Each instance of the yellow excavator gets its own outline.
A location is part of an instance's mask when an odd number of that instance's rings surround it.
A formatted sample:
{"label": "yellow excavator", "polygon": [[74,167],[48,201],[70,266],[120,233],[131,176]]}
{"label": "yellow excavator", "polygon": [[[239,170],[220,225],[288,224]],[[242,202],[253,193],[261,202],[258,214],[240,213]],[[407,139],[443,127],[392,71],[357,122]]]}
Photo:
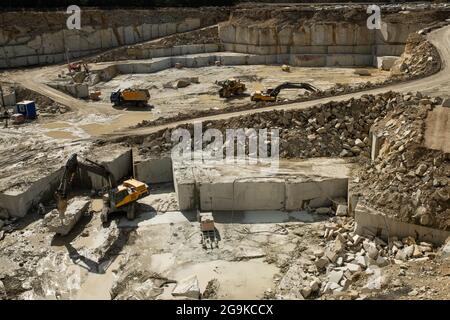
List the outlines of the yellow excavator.
{"label": "yellow excavator", "polygon": [[104,166],[88,159],[84,162],[78,161],[78,154],[72,154],[66,163],[64,172],[58,188],[55,193],[55,197],[57,201],[57,208],[60,213],[65,212],[69,196],[69,192],[71,188],[77,173],[86,172],[90,172],[98,175],[104,178],[108,183],[105,194],[103,196],[103,209],[101,215],[101,221],[106,222],[110,213],[121,211],[126,212],[127,218],[131,220],[135,218],[135,206],[137,200],[149,194],[148,185],[135,179],[130,179],[125,181],[121,184],[117,185],[114,175]]}
{"label": "yellow excavator", "polygon": [[274,88],[268,88],[265,92],[259,91],[252,93],[251,97],[251,101],[264,101],[275,102],[280,91],[284,89],[303,89],[307,90],[311,92],[319,92],[320,90],[312,85],[308,83],[296,83],[286,82],[281,84]]}

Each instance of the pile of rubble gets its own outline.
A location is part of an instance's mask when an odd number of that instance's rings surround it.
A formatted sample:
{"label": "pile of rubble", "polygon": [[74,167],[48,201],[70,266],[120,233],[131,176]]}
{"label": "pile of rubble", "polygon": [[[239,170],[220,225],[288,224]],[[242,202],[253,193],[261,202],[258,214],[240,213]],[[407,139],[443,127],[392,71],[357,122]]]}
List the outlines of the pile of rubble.
{"label": "pile of rubble", "polygon": [[[275,297],[282,299],[296,299],[317,298],[328,295],[350,294],[350,298],[360,298],[364,295],[381,290],[386,284],[387,279],[382,276],[380,269],[394,263],[404,267],[406,261],[427,261],[436,257],[436,250],[432,244],[424,242],[417,243],[412,237],[401,239],[394,237],[390,238],[388,243],[374,235],[363,237],[353,233],[354,227],[354,222],[352,218],[342,217],[333,217],[321,232],[322,240],[319,247],[308,248],[304,247],[297,248],[300,253],[294,260],[278,283]],[[365,285],[361,285],[361,280],[365,280]]]}
{"label": "pile of rubble", "polygon": [[427,41],[425,36],[417,33],[411,33],[408,39],[405,50],[400,59],[396,62],[391,71],[392,76],[394,79],[407,80],[421,78],[429,76],[437,72],[441,69],[441,59],[439,53],[434,45]]}
{"label": "pile of rubble", "polygon": [[405,95],[396,108],[389,112],[387,116],[371,129],[381,142],[378,157],[371,161],[366,161],[358,173],[357,183],[353,183],[352,189],[362,195],[363,200],[385,212],[389,212],[399,220],[437,228],[444,230],[450,230],[450,187],[449,183],[450,171],[450,156],[438,150],[431,150],[424,147],[423,143],[425,131],[425,119],[430,110],[441,102],[439,98],[429,99],[418,93],[414,95]]}
{"label": "pile of rubble", "polygon": [[[369,130],[373,123],[382,120],[388,111],[394,108],[403,101],[401,93],[388,92],[376,96],[372,95],[366,95],[361,98],[338,102],[331,102],[306,109],[287,111],[283,110],[277,111],[271,111],[221,120],[203,122],[203,129],[215,128],[224,133],[226,129],[241,128],[278,128],[280,132],[280,157],[285,158],[339,157],[348,157],[362,155],[369,156]],[[146,137],[139,148],[142,154],[160,154],[160,152],[169,152],[172,145],[171,138],[171,130],[167,129],[150,135]],[[185,125],[187,129],[193,132],[193,127]]]}

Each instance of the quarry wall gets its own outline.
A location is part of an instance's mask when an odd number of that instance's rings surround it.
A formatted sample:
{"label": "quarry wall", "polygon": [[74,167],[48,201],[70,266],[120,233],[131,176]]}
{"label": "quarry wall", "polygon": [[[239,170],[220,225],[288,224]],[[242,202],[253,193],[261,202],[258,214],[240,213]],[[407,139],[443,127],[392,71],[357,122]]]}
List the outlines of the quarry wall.
{"label": "quarry wall", "polygon": [[[420,23],[415,24],[401,23],[382,23],[381,30],[369,30],[365,24],[361,24],[345,22],[319,22],[311,25],[273,27],[237,25],[231,22],[219,24],[219,36],[225,51],[253,54],[266,55],[276,54],[281,55],[290,55],[292,64],[299,66],[349,66],[374,65],[378,56],[400,56],[404,51],[408,35],[420,29],[425,25]],[[343,56],[347,57],[346,62],[341,62]]]}
{"label": "quarry wall", "polygon": [[62,30],[55,32],[38,35],[32,38],[26,37],[13,40],[9,38],[0,30],[0,67],[3,68],[55,63],[65,61],[65,49],[67,49],[69,59],[81,57],[119,46],[141,42],[165,36],[179,32],[184,32],[196,29],[200,27],[201,23],[200,19],[188,18],[178,22],[174,22],[158,24],[147,24],[127,26],[111,27],[102,29],[98,29],[88,26],[80,30]]}
{"label": "quarry wall", "polygon": [[49,64],[66,61],[66,51],[69,59],[90,55],[116,47],[138,43],[178,33],[186,32],[226,20],[228,16],[228,11],[217,8],[186,9],[178,8],[163,8],[156,10],[81,10],[81,29],[69,30],[66,25],[66,21],[69,15],[64,12],[46,12],[45,14],[37,12],[8,12],[0,13],[0,68],[7,68]]}

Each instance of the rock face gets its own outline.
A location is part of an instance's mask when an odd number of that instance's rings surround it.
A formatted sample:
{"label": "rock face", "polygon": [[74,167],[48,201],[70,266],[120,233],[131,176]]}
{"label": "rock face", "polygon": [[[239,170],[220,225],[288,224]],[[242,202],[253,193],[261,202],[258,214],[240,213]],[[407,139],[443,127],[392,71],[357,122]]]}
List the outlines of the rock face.
{"label": "rock face", "polygon": [[[270,7],[270,10],[250,10],[246,8],[234,10],[228,22],[219,24],[219,37],[224,46],[225,50],[245,53],[260,54],[264,55],[294,53],[300,57],[289,63],[295,65],[314,67],[328,65],[353,65],[357,66],[373,64],[373,59],[364,60],[353,56],[349,52],[357,53],[358,56],[370,56],[374,51],[379,56],[398,56],[402,54],[409,34],[416,31],[427,24],[423,18],[416,12],[408,11],[408,18],[399,20],[394,18],[396,9],[383,7],[383,18],[386,36],[379,37],[365,27],[366,23],[366,7],[346,4],[345,7],[330,7],[320,13],[316,11],[324,9],[315,5],[310,7],[306,10],[300,7],[278,8]],[[353,51],[347,51],[349,46],[353,47]],[[395,23],[387,22],[391,19],[395,19]],[[327,52],[328,58],[324,57]]]}
{"label": "rock face", "polygon": [[[65,11],[45,12],[10,12],[0,14],[0,45],[5,47],[5,57],[0,57],[0,68],[44,64],[50,64],[66,60],[65,53],[66,43],[70,58],[72,58],[116,47],[120,47],[197,29],[223,21],[228,17],[229,9],[208,7],[208,9],[168,8],[153,9],[147,12],[140,10],[132,10],[108,12],[95,9],[83,9],[82,34],[76,30],[66,30],[66,23],[67,16]],[[20,23],[27,20],[27,25]]]}
{"label": "rock face", "polygon": [[87,212],[91,201],[89,197],[77,197],[70,200],[67,206],[67,208],[63,216],[60,216],[59,212],[55,209],[50,212],[44,219],[43,223],[47,227],[49,231],[63,236],[68,234],[79,220],[83,214]]}
{"label": "rock face", "polygon": [[197,277],[193,275],[178,282],[172,293],[173,296],[181,296],[193,299],[199,299],[200,297],[200,289]]}

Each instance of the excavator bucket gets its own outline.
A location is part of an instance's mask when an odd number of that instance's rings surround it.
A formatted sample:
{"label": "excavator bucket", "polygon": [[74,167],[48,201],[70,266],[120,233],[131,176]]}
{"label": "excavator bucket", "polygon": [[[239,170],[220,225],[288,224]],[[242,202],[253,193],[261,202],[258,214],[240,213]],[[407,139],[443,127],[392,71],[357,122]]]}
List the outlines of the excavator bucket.
{"label": "excavator bucket", "polygon": [[67,208],[68,200],[63,198],[57,193],[56,194],[56,203],[58,211],[61,214],[59,215],[63,215],[65,212]]}

